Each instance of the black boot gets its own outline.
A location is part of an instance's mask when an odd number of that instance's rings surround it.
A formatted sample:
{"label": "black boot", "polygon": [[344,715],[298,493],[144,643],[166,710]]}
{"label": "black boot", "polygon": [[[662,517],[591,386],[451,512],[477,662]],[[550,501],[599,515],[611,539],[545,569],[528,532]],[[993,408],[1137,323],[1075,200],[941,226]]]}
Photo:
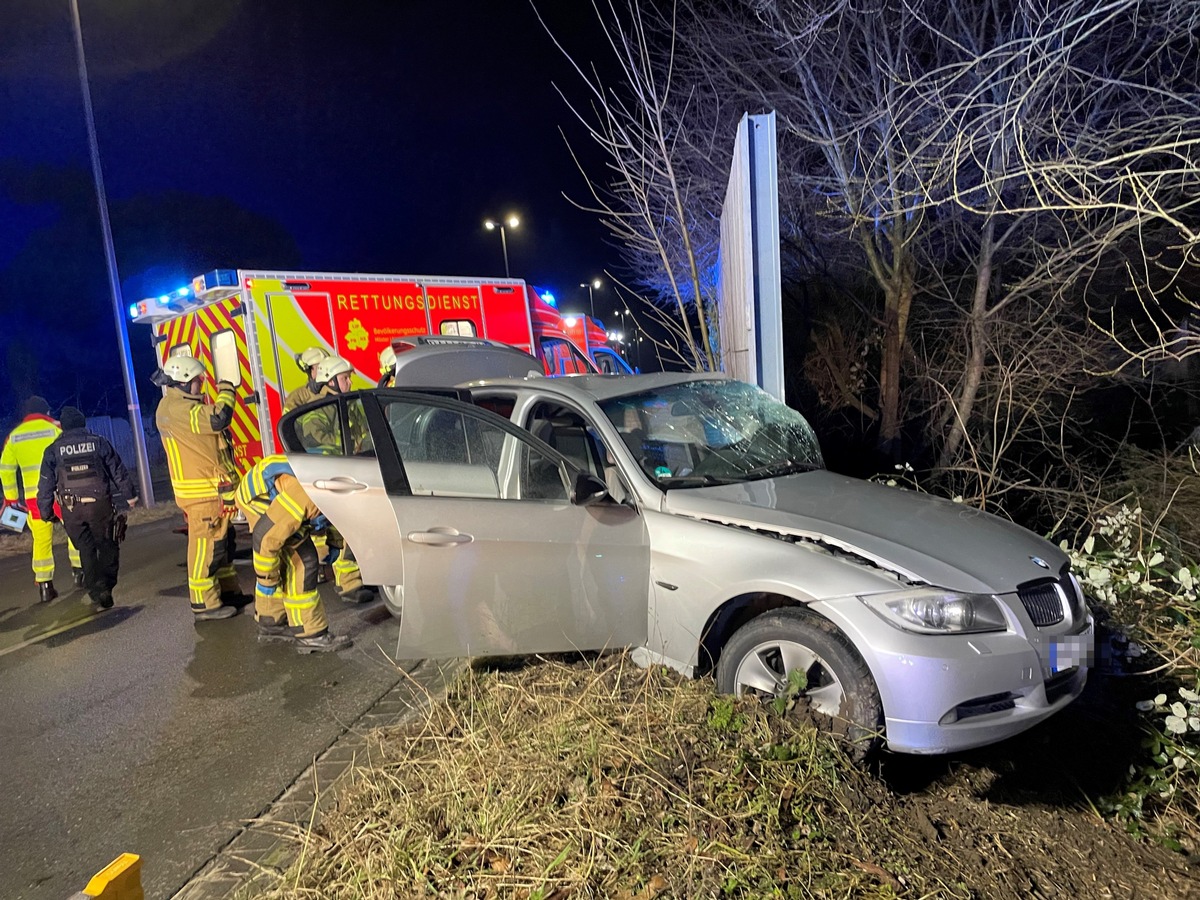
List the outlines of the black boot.
{"label": "black boot", "polygon": [[268,617],[262,617],[257,620],[257,639],[259,643],[282,642],[292,642],[296,635],[286,621],[278,622]]}
{"label": "black boot", "polygon": [[78,567],[73,567],[72,570],[73,581],[76,588],[82,588],[84,585],[84,576],[83,569]]}
{"label": "black boot", "polygon": [[100,609],[108,609],[112,607],[114,603],[111,592],[107,590],[98,590],[92,597],[92,602]]}
{"label": "black boot", "polygon": [[352,646],[352,640],[344,635],[333,635],[327,631],[322,634],[310,637],[296,637],[295,641],[297,652],[301,654],[307,654],[315,652],[336,652]]}
{"label": "black boot", "polygon": [[52,581],[43,581],[38,583],[40,595],[39,602],[46,603],[50,602],[56,599],[58,595]]}

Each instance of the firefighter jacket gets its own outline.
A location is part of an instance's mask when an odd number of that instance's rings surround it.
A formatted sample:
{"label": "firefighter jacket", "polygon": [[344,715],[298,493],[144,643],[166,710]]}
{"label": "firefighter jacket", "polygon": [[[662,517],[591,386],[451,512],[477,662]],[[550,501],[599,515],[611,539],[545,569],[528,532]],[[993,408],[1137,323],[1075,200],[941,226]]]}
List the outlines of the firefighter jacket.
{"label": "firefighter jacket", "polygon": [[47,447],[62,433],[58,421],[40,413],[26,416],[11,432],[0,454],[0,480],[5,500],[9,502],[22,502],[26,505],[30,518],[42,519],[36,500],[43,456]]}
{"label": "firefighter jacket", "polygon": [[310,380],[288,394],[284,400],[282,407],[282,412],[285,413],[311,402],[315,399],[320,389]]}
{"label": "firefighter jacket", "polygon": [[237,489],[237,503],[253,523],[253,559],[256,576],[260,582],[267,584],[277,583],[282,551],[290,541],[305,538],[316,524],[324,524],[324,520],[316,506],[303,489],[284,456],[272,455],[259,460],[246,474]]}
{"label": "firefighter jacket", "polygon": [[[328,404],[302,416],[297,423],[297,431],[302,436],[306,448],[322,448],[344,455],[354,455],[362,451],[369,443],[369,430],[361,402],[352,402],[347,405],[349,416],[348,436],[350,447],[344,447],[342,441],[340,404]],[[325,384],[309,403],[339,397],[339,392]]]}
{"label": "firefighter jacket", "polygon": [[47,449],[41,465],[37,496],[37,506],[42,519],[53,519],[53,505],[57,497],[63,509],[72,509],[77,501],[88,502],[107,498],[115,508],[123,508],[128,499],[136,499],[138,492],[130,473],[109,441],[81,427],[63,432]]}
{"label": "firefighter jacket", "polygon": [[156,422],[165,449],[173,491],[177,502],[222,498],[231,499],[230,495],[238,479],[226,430],[232,419],[236,398],[233,387],[222,381],[215,405],[205,401],[202,396],[189,394],[182,388],[173,386],[166,389],[156,411]]}

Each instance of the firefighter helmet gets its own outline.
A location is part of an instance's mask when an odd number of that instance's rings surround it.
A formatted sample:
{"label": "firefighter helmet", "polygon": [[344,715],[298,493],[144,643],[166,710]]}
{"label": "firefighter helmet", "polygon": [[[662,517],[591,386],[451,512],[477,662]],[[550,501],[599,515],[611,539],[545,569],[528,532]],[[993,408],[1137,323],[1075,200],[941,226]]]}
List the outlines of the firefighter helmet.
{"label": "firefighter helmet", "polygon": [[391,374],[394,370],[396,365],[396,352],[390,344],[379,353],[380,375],[382,376]]}
{"label": "firefighter helmet", "polygon": [[340,357],[331,355],[326,357],[316,364],[316,369],[313,379],[316,384],[327,384],[342,373],[352,373],[352,367],[348,361]]}
{"label": "firefighter helmet", "polygon": [[302,371],[308,374],[313,366],[315,366],[325,359],[330,357],[330,353],[321,347],[314,346],[307,349],[301,353],[295,355],[295,361]]}
{"label": "firefighter helmet", "polygon": [[173,382],[180,385],[186,385],[196,378],[206,374],[205,365],[199,360],[190,356],[175,356],[167,359],[162,366],[162,372]]}

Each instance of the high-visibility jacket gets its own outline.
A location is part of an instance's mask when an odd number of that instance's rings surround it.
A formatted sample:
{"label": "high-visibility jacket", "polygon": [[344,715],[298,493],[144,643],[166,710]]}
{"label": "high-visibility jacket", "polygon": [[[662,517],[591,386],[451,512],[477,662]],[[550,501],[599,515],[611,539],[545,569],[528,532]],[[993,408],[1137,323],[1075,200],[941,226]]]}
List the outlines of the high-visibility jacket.
{"label": "high-visibility jacket", "polygon": [[25,417],[10,434],[0,454],[0,476],[5,500],[11,502],[24,502],[30,518],[41,519],[36,500],[42,461],[46,449],[62,432],[58,422],[47,415],[31,414]]}
{"label": "high-visibility jacket", "polygon": [[[319,447],[336,448],[344,455],[355,455],[368,443],[369,430],[361,403],[351,403],[348,408],[349,412],[348,435],[350,444],[348,448],[342,446],[342,439],[339,409],[336,405],[328,405],[303,416],[301,421],[297,423],[300,435],[304,438],[306,448]],[[311,402],[337,397],[340,393],[326,384],[313,396]]]}
{"label": "high-visibility jacket", "polygon": [[300,406],[306,405],[314,400],[317,396],[320,389],[314,386],[312,382],[309,381],[290,392],[284,400],[282,407],[282,412],[286,413]]}
{"label": "high-visibility jacket", "polygon": [[177,502],[217,498],[231,493],[238,480],[229,441],[225,431],[232,419],[236,398],[233,388],[223,383],[214,404],[209,404],[200,396],[190,394],[180,387],[168,387],[156,410],[156,422],[165,449],[173,491]]}
{"label": "high-visibility jacket", "polygon": [[319,510],[303,489],[283,455],[271,455],[261,459],[245,474],[237,490],[237,503],[253,522],[266,515],[270,521],[269,527],[264,528],[256,524],[252,531],[254,568],[259,581],[266,584],[277,584],[282,551],[292,538],[303,539],[320,516]]}

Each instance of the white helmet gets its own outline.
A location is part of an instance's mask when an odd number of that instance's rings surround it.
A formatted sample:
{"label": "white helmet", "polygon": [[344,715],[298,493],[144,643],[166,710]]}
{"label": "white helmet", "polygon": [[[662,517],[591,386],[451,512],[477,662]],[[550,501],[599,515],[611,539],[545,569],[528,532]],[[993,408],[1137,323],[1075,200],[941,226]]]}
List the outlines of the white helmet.
{"label": "white helmet", "polygon": [[326,384],[342,373],[352,373],[353,369],[348,361],[338,356],[327,356],[316,364],[316,369],[313,379],[316,384]]}
{"label": "white helmet", "polygon": [[321,347],[315,346],[307,349],[301,353],[295,355],[295,360],[298,366],[307,374],[311,368],[330,356],[329,352]]}
{"label": "white helmet", "polygon": [[396,365],[396,353],[390,344],[382,350],[379,355],[380,373],[381,376],[386,375],[392,372]]}
{"label": "white helmet", "polygon": [[181,385],[185,385],[191,382],[195,378],[206,374],[205,366],[200,360],[190,356],[176,356],[167,359],[161,367],[162,371],[171,381]]}

